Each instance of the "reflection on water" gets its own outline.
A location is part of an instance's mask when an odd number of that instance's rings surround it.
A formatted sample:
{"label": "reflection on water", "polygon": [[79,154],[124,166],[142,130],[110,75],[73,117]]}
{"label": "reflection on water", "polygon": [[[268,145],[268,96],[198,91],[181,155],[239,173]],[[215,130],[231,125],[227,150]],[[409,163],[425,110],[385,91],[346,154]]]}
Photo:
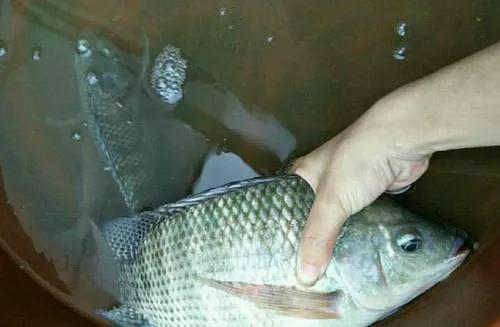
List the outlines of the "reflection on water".
{"label": "reflection on water", "polygon": [[[496,36],[489,31],[499,27],[498,10],[487,1],[464,4],[452,15],[441,16],[456,2],[422,1],[412,10],[390,1],[339,3],[330,1],[306,2],[297,0],[249,1],[147,1],[14,0],[0,2],[0,163],[8,198],[24,230],[31,238],[37,251],[43,252],[54,265],[75,300],[88,308],[95,308],[109,301],[92,275],[92,252],[95,247],[89,235],[87,220],[100,222],[173,201],[192,193],[235,180],[273,173],[292,157],[308,151],[347,126],[378,98],[394,88],[496,41]],[[156,95],[150,80],[154,64],[162,50],[169,44],[181,50],[177,55],[187,60],[186,75],[163,99]],[[436,176],[459,176],[446,179],[450,184],[475,183],[468,177],[479,174],[499,182],[498,155],[477,169],[478,162],[437,160],[431,171]],[[418,192],[433,182],[425,180],[412,196],[419,207],[440,207],[436,196]],[[448,208],[435,210],[446,217]],[[463,226],[479,233],[484,229]],[[176,66],[162,67],[165,73]],[[171,80],[161,83],[163,91]],[[469,224],[460,218],[461,226]]]}
{"label": "reflection on water", "polygon": [[[244,139],[254,144],[256,148],[269,152],[269,155],[275,156],[279,161],[284,161],[296,147],[296,141],[294,135],[284,127],[271,115],[267,114],[256,108],[251,111],[247,110],[242,102],[233,94],[219,85],[211,84],[205,84],[195,81],[187,83],[186,88],[186,92],[191,96],[185,100],[185,106],[191,108],[180,108],[184,111],[192,110],[191,115],[199,115],[204,116],[211,120],[236,137]],[[227,141],[227,137],[223,138]]]}

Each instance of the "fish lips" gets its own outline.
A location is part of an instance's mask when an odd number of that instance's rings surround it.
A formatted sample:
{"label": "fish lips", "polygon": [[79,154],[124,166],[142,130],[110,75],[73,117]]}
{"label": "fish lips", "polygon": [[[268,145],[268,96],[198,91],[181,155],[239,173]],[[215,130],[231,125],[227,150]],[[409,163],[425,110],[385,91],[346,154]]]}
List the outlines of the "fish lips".
{"label": "fish lips", "polygon": [[472,247],[472,242],[468,237],[467,233],[461,230],[457,229],[456,232],[456,236],[450,252],[450,257],[453,258],[465,258],[470,253],[473,246]]}

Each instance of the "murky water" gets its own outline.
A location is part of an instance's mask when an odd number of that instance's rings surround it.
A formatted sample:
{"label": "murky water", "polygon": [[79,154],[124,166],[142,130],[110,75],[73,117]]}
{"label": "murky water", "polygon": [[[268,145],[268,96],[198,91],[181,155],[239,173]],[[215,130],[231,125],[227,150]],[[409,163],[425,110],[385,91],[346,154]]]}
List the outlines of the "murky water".
{"label": "murky water", "polygon": [[[84,307],[91,309],[110,303],[88,269],[90,248],[85,220],[100,222],[176,200],[194,192],[235,180],[273,173],[291,158],[309,151],[347,126],[377,99],[393,89],[498,40],[500,6],[488,0],[466,3],[421,1],[403,5],[389,1],[314,1],[156,1],[0,0],[0,164],[7,200],[18,220],[1,222],[6,226],[2,235],[35,271]],[[483,208],[484,201],[500,191],[500,159],[498,148],[438,156],[429,174],[405,200],[417,210],[434,212],[486,239],[494,220],[479,224],[471,223],[471,217]],[[177,85],[183,94],[174,93],[166,102],[153,86],[150,76],[157,57],[168,44],[175,47],[186,62],[186,77]],[[31,256],[16,233],[26,233],[37,252],[42,253],[56,270],[45,269],[41,259]],[[500,208],[488,202],[485,215]],[[452,208],[439,205],[445,200],[455,203]],[[475,196],[465,195],[465,189],[473,189]]]}

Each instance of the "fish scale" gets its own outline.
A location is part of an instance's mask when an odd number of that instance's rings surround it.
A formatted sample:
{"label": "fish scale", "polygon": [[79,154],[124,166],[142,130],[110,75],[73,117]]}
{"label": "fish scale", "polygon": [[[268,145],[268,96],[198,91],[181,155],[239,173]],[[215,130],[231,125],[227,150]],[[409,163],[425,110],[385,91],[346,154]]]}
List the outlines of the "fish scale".
{"label": "fish scale", "polygon": [[[314,192],[302,178],[293,174],[238,182],[204,192],[129,219],[122,218],[103,228],[104,238],[110,246],[120,266],[119,280],[122,306],[102,314],[114,322],[127,321],[123,326],[143,326],[146,322],[152,326],[218,326],[286,326],[323,327],[366,326],[393,311],[445,277],[463,261],[464,257],[455,254],[456,230],[426,221],[386,199],[381,199],[349,219],[342,229],[335,248],[334,256],[323,277],[313,287],[305,288],[298,284],[295,276],[296,256],[301,233],[314,199]],[[427,238],[420,254],[404,253],[396,248],[391,249],[398,255],[388,256],[386,250],[398,245],[394,238],[402,231],[409,234],[409,228],[414,228]],[[136,323],[130,323],[130,311],[133,310]],[[413,269],[415,264],[420,266],[420,270]]]}

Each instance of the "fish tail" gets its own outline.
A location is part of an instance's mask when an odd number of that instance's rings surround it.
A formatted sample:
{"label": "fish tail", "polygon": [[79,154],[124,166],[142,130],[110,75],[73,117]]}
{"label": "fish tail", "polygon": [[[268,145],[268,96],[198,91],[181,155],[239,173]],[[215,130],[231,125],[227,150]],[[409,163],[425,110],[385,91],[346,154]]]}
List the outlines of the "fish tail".
{"label": "fish tail", "polygon": [[89,233],[94,245],[94,250],[90,262],[90,268],[92,275],[92,277],[99,287],[111,295],[117,300],[121,299],[121,295],[119,284],[119,266],[111,250],[98,227],[92,220],[86,218],[86,223]]}

